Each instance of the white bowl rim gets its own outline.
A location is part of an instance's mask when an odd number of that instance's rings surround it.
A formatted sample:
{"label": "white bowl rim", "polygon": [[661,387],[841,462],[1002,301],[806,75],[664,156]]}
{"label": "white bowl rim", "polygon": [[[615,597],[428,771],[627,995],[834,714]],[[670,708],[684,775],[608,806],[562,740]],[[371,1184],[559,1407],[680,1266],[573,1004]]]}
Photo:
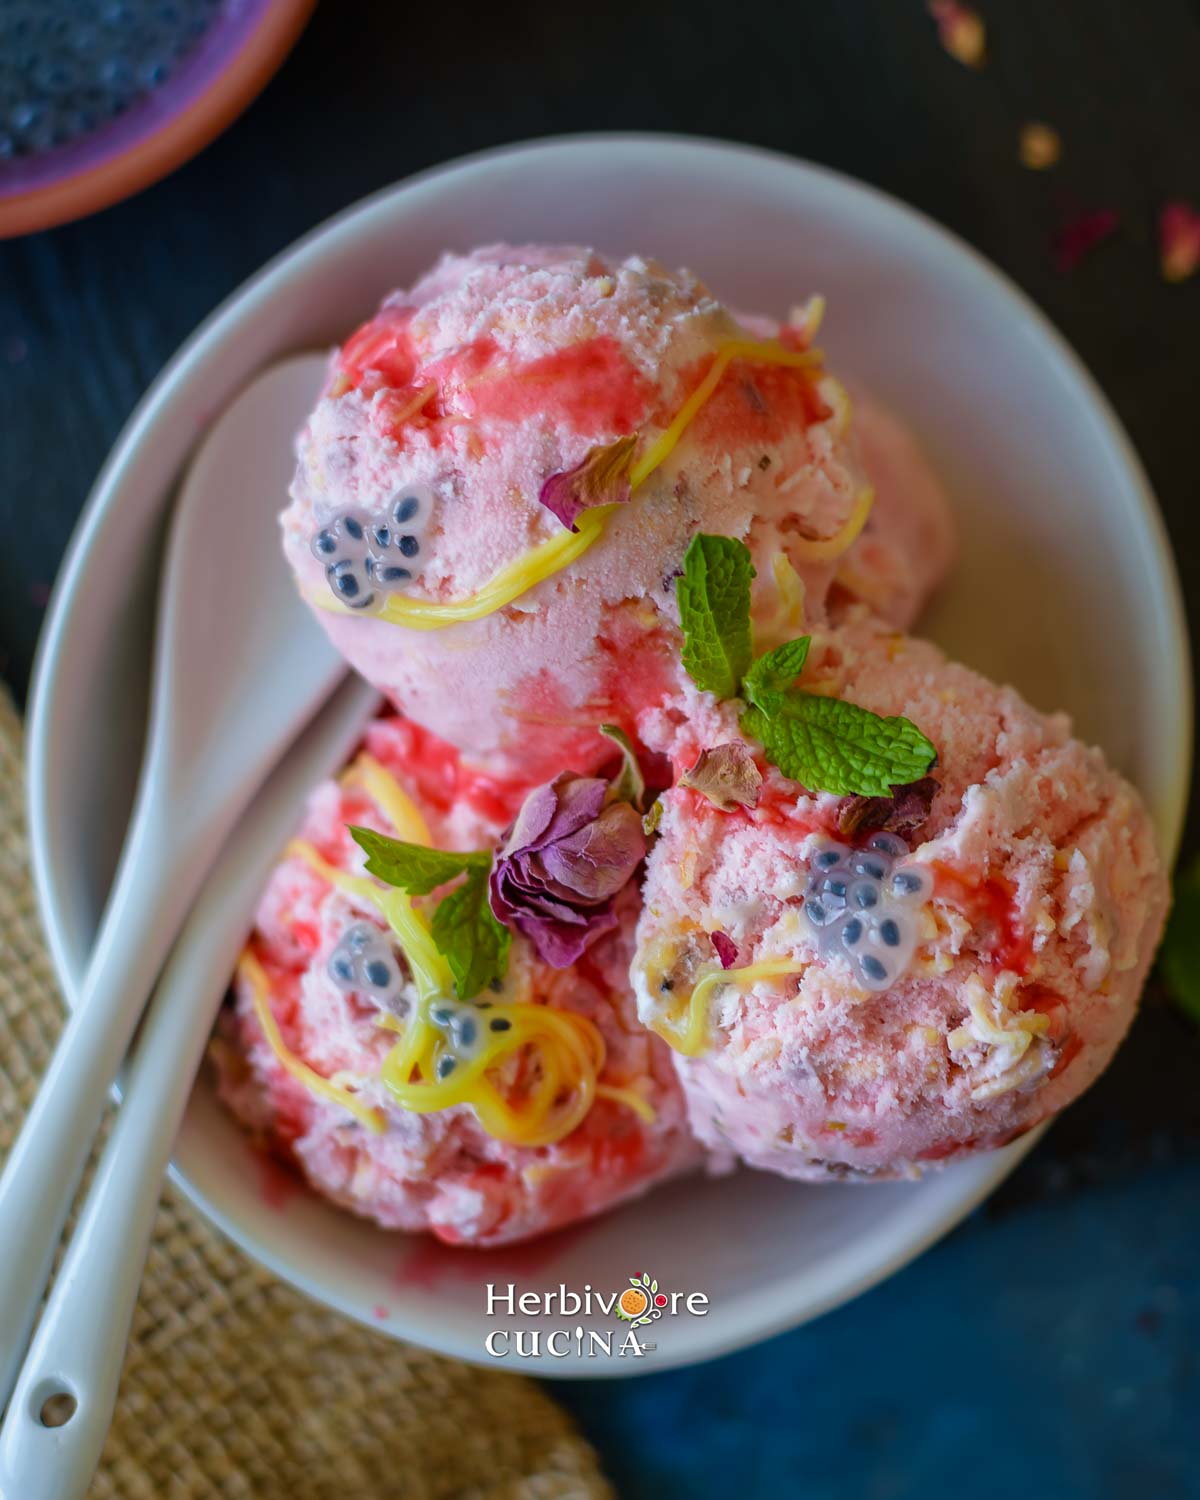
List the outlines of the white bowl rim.
{"label": "white bowl rim", "polygon": [[[1189,644],[1181,591],[1163,518],[1142,466],[1117,415],[1087,368],[1049,319],[1017,285],[974,248],[926,214],[876,188],[827,167],[769,149],[692,135],[646,132],[598,132],[553,136],[512,143],[459,157],[385,187],[334,214],[274,256],[212,311],[162,368],[125,423],[88,496],[55,586],[35,658],[28,716],[26,759],[32,868],[36,893],[52,959],[70,1006],[78,977],[65,930],[54,905],[55,881],[48,840],[47,770],[54,717],[53,679],[68,642],[70,618],[90,552],[119,500],[127,469],[161,411],[203,363],[216,355],[244,318],[319,247],[325,252],[342,237],[351,237],[397,195],[484,164],[544,153],[620,148],[665,153],[713,153],[763,161],[796,174],[819,177],[926,232],[956,256],[1038,336],[1104,430],[1122,472],[1123,485],[1141,516],[1156,572],[1165,589],[1164,610],[1178,720],[1170,780],[1159,811],[1170,858],[1177,848],[1189,791],[1192,735],[1192,684]],[[1043,1133],[1039,1129],[995,1155],[994,1168],[951,1208],[895,1242],[889,1255],[862,1258],[837,1288],[797,1310],[779,1295],[780,1284],[741,1305],[740,1325],[723,1338],[704,1338],[705,1323],[693,1323],[694,1334],[654,1362],[654,1372],[731,1352],[817,1317],[882,1281],[954,1227],[996,1187]],[[381,1331],[412,1338],[412,1328],[371,1322],[361,1306],[314,1282],[266,1247],[172,1166],[170,1177],[198,1208],[252,1258],[319,1301]],[[630,1374],[628,1361],[598,1362],[599,1366],[579,1368],[569,1362],[527,1360],[520,1367],[526,1372],[564,1377]],[[480,1363],[479,1351],[426,1327],[418,1335],[439,1352]]]}

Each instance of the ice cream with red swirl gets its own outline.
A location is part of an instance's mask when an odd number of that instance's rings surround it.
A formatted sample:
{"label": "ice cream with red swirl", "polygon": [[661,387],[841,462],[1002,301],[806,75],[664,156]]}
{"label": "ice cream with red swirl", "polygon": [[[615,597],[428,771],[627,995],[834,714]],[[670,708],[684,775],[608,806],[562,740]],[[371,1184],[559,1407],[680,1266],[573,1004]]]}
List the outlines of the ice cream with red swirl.
{"label": "ice cream with red swirl", "polygon": [[[758,566],[754,611],[764,640],[822,616],[832,583],[906,625],[949,561],[949,531],[943,499],[904,447],[903,434],[871,411],[867,433],[883,491],[873,517],[870,466],[864,468],[846,394],[814,344],[815,320],[803,311],[768,337],[745,327],[693,276],[635,256],[622,261],[577,247],[498,246],[446,258],[408,290],[394,293],[337,354],[325,389],[298,441],[298,463],[284,526],[286,551],[303,591],[345,658],[412,718],[474,755],[532,778],[590,770],[605,753],[596,724],[626,722],[670,693],[679,643],[673,584],[689,540],[698,529],[746,539]],[[919,521],[909,523],[906,497],[915,472]]]}
{"label": "ice cream with red swirl", "polygon": [[953,1157],[1003,1144],[1065,1107],[1104,1070],[1129,1025],[1162,928],[1169,891],[1149,817],[1137,793],[1094,751],[1072,737],[1064,716],[1046,716],[920,641],[898,634],[858,610],[836,629],[815,633],[800,683],[812,693],[836,695],[884,716],[906,715],[937,748],[929,775],[889,797],[815,795],[780,773],[740,727],[738,707],[689,688],[678,703],[643,722],[645,738],[670,753],[681,774],[716,747],[738,746],[751,758],[741,800],[708,796],[703,768],[664,795],[658,842],[649,860],[634,971],[641,1019],[673,1044],[693,1127],[705,1145],[734,1149],[745,1162],[799,1179],[910,1176]]}

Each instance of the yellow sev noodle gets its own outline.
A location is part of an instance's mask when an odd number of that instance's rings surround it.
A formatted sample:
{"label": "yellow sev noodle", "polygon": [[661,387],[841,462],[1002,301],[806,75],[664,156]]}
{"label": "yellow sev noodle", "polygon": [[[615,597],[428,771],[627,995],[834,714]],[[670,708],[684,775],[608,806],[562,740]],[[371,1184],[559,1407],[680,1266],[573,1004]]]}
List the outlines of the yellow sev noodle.
{"label": "yellow sev noodle", "polygon": [[270,984],[266,973],[256,955],[248,948],[243,951],[238,966],[238,975],[250,986],[253,1009],[263,1034],[284,1070],[312,1093],[341,1105],[373,1133],[381,1133],[386,1125],[381,1111],[365,1105],[349,1091],[336,1085],[316,1072],[286,1046],[269,1003]]}
{"label": "yellow sev noodle", "polygon": [[[404,1022],[382,1015],[379,1024],[402,1035],[380,1066],[381,1081],[402,1107],[421,1114],[467,1103],[488,1133],[514,1144],[540,1147],[562,1139],[578,1126],[599,1096],[627,1106],[649,1123],[656,1112],[637,1090],[598,1083],[605,1061],[605,1044],[597,1026],[584,1016],[526,1002],[498,1003],[478,1011],[485,1042],[473,1058],[455,1058],[453,1071],[439,1078],[440,1059],[449,1055],[445,1035],[431,1020],[431,1008],[453,996],[453,974],[434,943],[428,920],[406,893],[336,868],[308,841],[296,839],[285,852],[304,861],[318,876],[361,907],[373,907],[383,916],[405,956],[418,993],[413,1015]],[[255,1009],[266,1038],[285,1069],[315,1093],[341,1103],[374,1131],[384,1128],[377,1111],[366,1110],[351,1094],[322,1078],[285,1048],[269,1007],[266,976],[254,955],[247,949],[241,964],[253,987]],[[343,784],[360,786],[389,818],[398,835],[410,842],[429,843],[429,830],[418,808],[379,761],[363,753],[343,775]],[[528,1095],[517,1105],[508,1100],[491,1075],[524,1052],[536,1079]],[[492,1019],[509,1023],[498,1031],[491,1028]]]}
{"label": "yellow sev noodle", "polygon": [[[447,601],[422,600],[390,593],[374,617],[415,630],[438,630],[456,623],[482,618],[502,608],[581,557],[602,535],[609,519],[620,506],[615,504],[590,508],[579,517],[577,531],[566,531],[538,544],[500,569],[481,589],[463,599]],[[698,411],[712,395],[731,360],[739,359],[794,368],[822,370],[819,350],[790,351],[776,341],[742,340],[728,340],[719,346],[710,369],[665,430],[649,446],[630,471],[631,490],[636,490],[670,456]],[[869,487],[858,496],[852,516],[832,538],[792,541],[791,548],[804,560],[835,559],[851,545],[865,524],[874,496]],[[328,612],[351,613],[347,606],[322,589],[309,595],[311,604]],[[843,425],[849,408],[843,393],[838,403]]]}
{"label": "yellow sev noodle", "polygon": [[804,963],[789,959],[771,959],[738,968],[711,970],[699,979],[688,997],[673,1015],[653,1018],[647,1024],[673,1048],[684,1056],[697,1057],[707,1046],[707,1007],[713,992],[722,985],[732,985],[740,990],[748,988],[760,980],[799,974],[808,966]]}

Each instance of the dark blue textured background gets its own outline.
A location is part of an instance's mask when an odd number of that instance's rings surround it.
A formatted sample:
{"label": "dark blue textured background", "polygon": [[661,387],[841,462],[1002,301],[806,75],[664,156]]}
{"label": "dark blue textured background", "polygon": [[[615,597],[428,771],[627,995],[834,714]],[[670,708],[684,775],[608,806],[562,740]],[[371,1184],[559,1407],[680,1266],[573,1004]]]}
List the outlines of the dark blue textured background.
{"label": "dark blue textured background", "polygon": [[[444,158],[510,139],[576,129],[671,129],[758,142],[839,167],[917,204],[976,244],[1024,286],[1080,350],[1126,421],[1161,498],[1189,597],[1200,589],[1197,428],[1200,280],[1170,288],[1157,277],[1152,220],[1163,198],[1200,198],[1200,8],[1191,0],[984,0],[992,62],[975,74],[944,56],[920,0],[761,0],[753,6],[627,0],[586,8],[535,0],[516,6],[400,7],[327,1],[267,92],[225,136],[166,182],[88,221],[0,246],[0,647],[5,675],[22,692],[48,588],[91,480],[129,411],[169,354],[215,304],[294,237],[361,195]],[[800,1496],[808,1500],[914,1500],[937,1496],[1171,1500],[1200,1494],[1200,1038],[1151,988],[1143,1015],[1115,1066],[982,1211],[913,1266],[850,1307],[770,1344],[690,1372],[560,1387],[626,1497]],[[1048,247],[1054,228],[1073,213],[1108,206],[1120,213],[1123,232],[1069,277],[1054,271]],[[1055,172],[1035,176],[1015,163],[1016,129],[1029,118],[1047,118],[1062,131],[1066,155]]]}

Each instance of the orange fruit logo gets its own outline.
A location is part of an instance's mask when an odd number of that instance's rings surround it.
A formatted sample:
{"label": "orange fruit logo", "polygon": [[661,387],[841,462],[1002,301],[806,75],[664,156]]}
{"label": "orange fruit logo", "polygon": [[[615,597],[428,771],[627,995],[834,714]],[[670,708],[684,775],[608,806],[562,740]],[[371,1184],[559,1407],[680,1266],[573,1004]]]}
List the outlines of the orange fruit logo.
{"label": "orange fruit logo", "polygon": [[650,1305],[649,1298],[645,1292],[636,1287],[628,1287],[622,1293],[619,1300],[619,1305],[621,1312],[630,1318],[637,1318],[646,1312]]}

